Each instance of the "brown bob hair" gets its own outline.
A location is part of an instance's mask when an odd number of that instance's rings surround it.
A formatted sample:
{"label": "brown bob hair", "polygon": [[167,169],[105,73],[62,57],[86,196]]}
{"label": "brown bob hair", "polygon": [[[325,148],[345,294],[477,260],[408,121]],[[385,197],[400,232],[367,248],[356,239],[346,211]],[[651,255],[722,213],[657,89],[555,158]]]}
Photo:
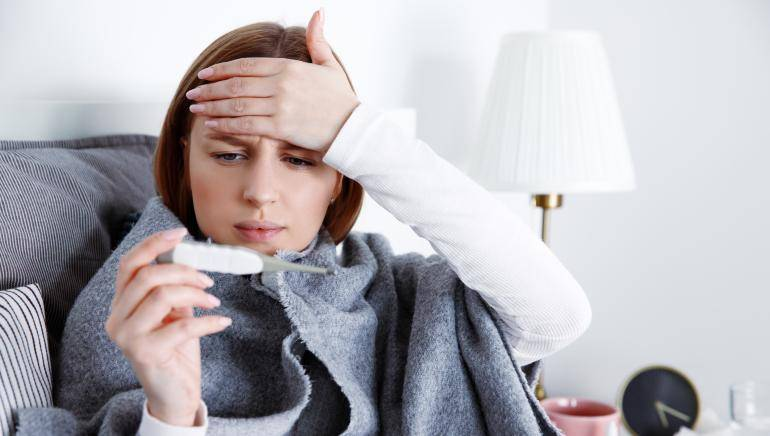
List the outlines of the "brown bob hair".
{"label": "brown bob hair", "polygon": [[[306,28],[301,26],[284,27],[276,22],[258,22],[235,29],[223,35],[210,44],[195,60],[184,75],[172,99],[161,129],[153,161],[155,183],[158,194],[168,209],[172,210],[193,236],[200,238],[204,237],[198,225],[194,212],[189,173],[189,147],[182,147],[182,138],[189,138],[194,115],[188,108],[194,102],[186,97],[186,92],[209,81],[197,78],[198,71],[214,64],[247,57],[263,57],[284,58],[313,63],[306,44]],[[357,219],[363,203],[364,191],[359,183],[344,176],[340,193],[328,208],[322,225],[326,227],[336,245],[344,240]],[[356,92],[343,65],[343,69],[351,87]],[[342,65],[336,53],[332,50],[334,57]]]}

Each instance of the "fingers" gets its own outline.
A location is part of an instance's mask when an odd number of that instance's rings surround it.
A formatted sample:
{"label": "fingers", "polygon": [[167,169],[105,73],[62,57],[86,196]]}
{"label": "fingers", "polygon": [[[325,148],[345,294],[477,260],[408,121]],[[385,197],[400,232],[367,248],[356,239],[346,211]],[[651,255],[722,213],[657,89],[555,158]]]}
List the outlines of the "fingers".
{"label": "fingers", "polygon": [[208,119],[203,123],[213,130],[224,133],[233,134],[261,136],[267,136],[279,139],[283,139],[283,132],[277,125],[277,118],[270,116],[239,116],[241,117],[229,118],[221,117],[214,119]]}
{"label": "fingers", "polygon": [[186,228],[179,228],[163,232],[159,232],[152,235],[136,245],[123,256],[120,260],[119,267],[116,278],[116,296],[120,293],[139,268],[149,264],[159,255],[164,252],[173,249],[187,232]]}
{"label": "fingers", "polygon": [[194,316],[194,307],[190,306],[179,308],[175,308],[162,320],[161,324],[165,325],[174,321],[181,318],[190,317]]}
{"label": "fingers", "polygon": [[306,35],[306,41],[313,64],[332,66],[339,70],[343,70],[341,66],[337,61],[333,54],[330,46],[326,40],[323,33],[323,8],[320,8],[313,16],[310,21]]}
{"label": "fingers", "polygon": [[198,73],[198,78],[212,81],[224,79],[237,76],[258,76],[263,77],[275,75],[281,72],[287,63],[293,60],[282,58],[258,57],[250,57],[248,58],[242,58],[216,64],[209,67],[205,68]]}
{"label": "fingers", "polygon": [[203,101],[214,100],[237,97],[270,97],[275,95],[278,90],[279,75],[267,77],[247,77],[241,76],[228,78],[211,83],[201,85],[191,90],[186,93],[187,98],[197,101]]}
{"label": "fingers", "polygon": [[175,285],[165,285],[156,287],[143,299],[135,310],[125,321],[122,328],[130,331],[134,335],[142,335],[150,332],[159,326],[163,327],[163,322],[168,316],[179,317],[179,315],[172,315],[176,309],[184,313],[187,308],[191,309],[195,306],[210,309],[219,306],[219,301],[212,295],[199,288]]}
{"label": "fingers", "polygon": [[128,318],[146,296],[156,287],[164,285],[183,285],[195,287],[201,289],[211,286],[212,281],[208,276],[189,266],[177,264],[158,264],[156,265],[146,265],[140,269],[122,292],[115,299],[112,316],[119,322]]}
{"label": "fingers", "polygon": [[146,341],[150,349],[159,349],[171,347],[175,347],[193,338],[199,337],[218,332],[225,329],[233,321],[229,318],[220,316],[205,316],[196,318],[195,317],[179,319],[167,325],[152,332],[147,336]]}
{"label": "fingers", "polygon": [[238,98],[232,98],[202,102],[191,105],[189,108],[191,112],[203,115],[215,117],[234,117],[248,115],[261,115],[266,116],[275,114],[277,110],[276,105],[276,101],[273,97],[255,98],[242,97]]}
{"label": "fingers", "polygon": [[313,37],[316,33],[320,32],[323,23],[322,20],[323,17],[322,12],[322,7],[320,9],[314,12],[309,21],[307,26],[306,37],[309,38]]}

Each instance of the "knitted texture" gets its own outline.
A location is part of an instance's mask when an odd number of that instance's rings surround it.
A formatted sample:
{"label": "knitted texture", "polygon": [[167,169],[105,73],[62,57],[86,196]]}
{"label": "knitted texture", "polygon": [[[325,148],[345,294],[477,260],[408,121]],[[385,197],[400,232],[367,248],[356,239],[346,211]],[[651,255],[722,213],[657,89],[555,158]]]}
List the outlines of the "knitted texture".
{"label": "knitted texture", "polygon": [[[208,434],[287,434],[314,433],[316,423],[343,416],[344,435],[416,435],[431,434],[560,435],[532,393],[541,360],[519,369],[510,352],[498,317],[475,291],[465,286],[441,256],[412,253],[394,255],[386,238],[378,233],[349,232],[339,256],[329,232],[323,226],[304,251],[277,250],[276,257],[292,262],[329,268],[336,272],[327,275],[290,271],[271,272],[240,276],[206,271],[216,284],[207,290],[223,302],[215,309],[195,309],[196,316],[215,313],[233,318],[233,324],[224,331],[201,338],[202,396],[209,410]],[[144,393],[127,359],[105,333],[119,260],[129,249],[154,233],[183,225],[158,197],[151,198],[137,223],[81,292],[68,316],[62,338],[62,354],[57,366],[60,383],[54,387],[54,407],[20,409],[16,414],[18,435],[75,434],[135,434],[141,419]],[[345,400],[332,405],[313,397],[313,384],[303,363],[316,360],[328,382],[339,387]],[[307,359],[306,352],[318,359]]]}

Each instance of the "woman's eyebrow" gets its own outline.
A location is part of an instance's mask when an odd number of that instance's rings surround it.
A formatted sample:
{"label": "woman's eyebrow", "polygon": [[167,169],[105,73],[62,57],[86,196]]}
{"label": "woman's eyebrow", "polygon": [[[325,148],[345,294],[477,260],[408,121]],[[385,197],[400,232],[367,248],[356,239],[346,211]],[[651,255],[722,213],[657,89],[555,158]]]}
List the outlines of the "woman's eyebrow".
{"label": "woman's eyebrow", "polygon": [[[206,134],[205,137],[209,139],[216,140],[220,140],[234,146],[240,146],[248,148],[251,144],[250,142],[244,139],[234,136],[226,134],[218,133],[214,133],[212,134]],[[279,147],[281,148],[298,151],[303,151],[317,153],[316,151],[297,146],[283,141]]]}

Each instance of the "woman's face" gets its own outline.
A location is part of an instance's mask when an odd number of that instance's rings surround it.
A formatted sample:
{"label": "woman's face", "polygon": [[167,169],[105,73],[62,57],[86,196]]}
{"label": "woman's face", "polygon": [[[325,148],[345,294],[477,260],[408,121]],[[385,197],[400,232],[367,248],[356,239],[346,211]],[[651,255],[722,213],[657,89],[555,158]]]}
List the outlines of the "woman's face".
{"label": "woman's face", "polygon": [[[304,250],[319,230],[332,198],[336,198],[341,188],[342,174],[323,162],[321,152],[305,149],[267,136],[227,135],[208,128],[202,123],[209,118],[195,115],[189,141],[182,140],[189,149],[189,172],[195,215],[202,233],[217,243],[244,246],[272,256],[279,249]],[[284,228],[268,240],[253,241],[239,230],[239,222],[268,220]]]}

